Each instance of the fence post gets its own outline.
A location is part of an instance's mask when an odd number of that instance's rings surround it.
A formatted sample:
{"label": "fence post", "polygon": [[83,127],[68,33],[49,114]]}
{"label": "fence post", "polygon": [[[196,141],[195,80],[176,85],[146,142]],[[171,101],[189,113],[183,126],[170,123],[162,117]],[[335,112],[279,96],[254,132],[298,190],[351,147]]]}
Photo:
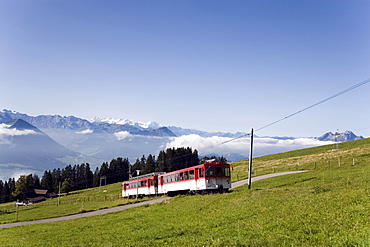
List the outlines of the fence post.
{"label": "fence post", "polygon": [[331,163],[329,159],[328,163],[328,167],[330,167],[330,163]]}
{"label": "fence post", "polygon": [[338,166],[341,166],[340,159],[339,157],[338,160]]}
{"label": "fence post", "polygon": [[316,170],[316,162],[314,162],[314,170]]}
{"label": "fence post", "polygon": [[355,158],[353,158],[353,166],[355,166]]}

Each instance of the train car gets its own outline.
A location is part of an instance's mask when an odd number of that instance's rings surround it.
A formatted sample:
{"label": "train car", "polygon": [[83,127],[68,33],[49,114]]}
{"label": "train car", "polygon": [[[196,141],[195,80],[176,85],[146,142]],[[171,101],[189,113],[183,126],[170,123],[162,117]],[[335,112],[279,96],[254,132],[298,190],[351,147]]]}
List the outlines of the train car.
{"label": "train car", "polygon": [[125,197],[139,197],[151,195],[155,195],[160,194],[158,190],[158,176],[162,174],[164,174],[164,172],[153,172],[155,173],[151,173],[139,176],[132,178],[128,181],[123,182],[122,185],[122,196]]}
{"label": "train car", "polygon": [[180,170],[167,173],[158,176],[159,181],[158,182],[159,191],[170,196],[178,194],[182,194],[190,192],[198,193],[221,192],[228,191],[231,187],[230,165],[226,163],[212,162],[207,163],[191,167]]}
{"label": "train car", "polygon": [[136,177],[122,184],[122,197],[158,195],[165,194],[171,196],[179,194],[185,194],[189,192],[204,194],[202,193],[218,192],[222,193],[229,190],[231,187],[231,182],[230,165],[226,163],[214,162],[209,162],[207,163],[167,173],[152,173]]}

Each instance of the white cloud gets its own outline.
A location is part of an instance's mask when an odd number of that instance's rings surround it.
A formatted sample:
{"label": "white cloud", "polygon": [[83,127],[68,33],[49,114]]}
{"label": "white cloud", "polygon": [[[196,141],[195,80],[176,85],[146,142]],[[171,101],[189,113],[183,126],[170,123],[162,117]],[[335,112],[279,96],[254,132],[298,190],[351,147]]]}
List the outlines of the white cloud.
{"label": "white cloud", "polygon": [[36,134],[37,133],[33,130],[20,130],[13,128],[9,128],[9,125],[4,124],[0,124],[0,144],[10,144],[11,142],[8,137],[17,136],[32,134]]}
{"label": "white cloud", "polygon": [[85,129],[87,130],[80,131],[75,133],[80,134],[89,134],[93,133],[93,130],[89,129]]}
{"label": "white cloud", "polygon": [[[219,155],[223,155],[231,153],[239,154],[245,156],[249,156],[250,140],[249,138],[241,138],[233,140],[233,138],[213,136],[214,137],[202,137],[194,134],[171,138],[171,141],[166,144],[166,148],[179,147],[192,147],[193,149],[197,149],[200,155],[205,155],[215,153]],[[259,156],[276,153],[305,148],[329,144],[333,142],[320,141],[313,138],[304,138],[288,139],[284,140],[276,138],[266,137],[254,137],[254,156]]]}
{"label": "white cloud", "polygon": [[127,131],[122,131],[114,133],[114,135],[118,140],[122,140],[126,138],[130,138],[134,136],[132,135]]}
{"label": "white cloud", "polygon": [[[174,137],[170,142],[166,144],[166,148],[179,147],[192,147],[193,149],[197,149],[200,153],[204,154],[209,153],[231,152],[236,153],[242,152],[245,150],[247,141],[245,138],[241,138],[234,141],[228,142],[233,138],[215,136],[209,137],[202,137],[198,135],[194,134],[189,134],[191,135],[186,135],[178,137]],[[222,144],[224,142],[228,143]]]}
{"label": "white cloud", "polygon": [[39,171],[31,169],[24,169],[18,168],[6,169],[2,169],[0,166],[0,180],[2,180],[4,182],[8,180],[10,178],[15,178],[16,181],[21,175],[38,174],[41,179],[42,173]]}

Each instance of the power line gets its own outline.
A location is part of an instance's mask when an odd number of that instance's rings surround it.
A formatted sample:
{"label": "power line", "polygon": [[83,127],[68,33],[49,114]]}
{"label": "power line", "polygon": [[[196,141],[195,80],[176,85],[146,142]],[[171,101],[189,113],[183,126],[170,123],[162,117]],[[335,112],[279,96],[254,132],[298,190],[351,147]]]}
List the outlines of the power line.
{"label": "power line", "polygon": [[344,94],[348,92],[366,84],[370,82],[370,78],[357,84],[346,89],[327,98],[318,102],[303,109],[273,122],[257,129],[254,131],[256,132],[260,130],[264,129],[280,122],[296,115],[307,110],[317,106],[332,99]]}
{"label": "power line", "polygon": [[[285,117],[275,121],[256,129],[254,132],[264,129],[280,122],[296,115],[310,109],[330,100],[335,98],[346,93],[366,84],[370,82],[370,78],[368,79],[363,81],[350,87],[331,96],[327,98],[309,106],[301,110],[289,115]],[[241,138],[251,136],[249,135],[251,134],[247,133],[229,140],[221,142],[218,144],[208,146],[203,148],[204,149],[208,149],[216,147],[236,140]]]}

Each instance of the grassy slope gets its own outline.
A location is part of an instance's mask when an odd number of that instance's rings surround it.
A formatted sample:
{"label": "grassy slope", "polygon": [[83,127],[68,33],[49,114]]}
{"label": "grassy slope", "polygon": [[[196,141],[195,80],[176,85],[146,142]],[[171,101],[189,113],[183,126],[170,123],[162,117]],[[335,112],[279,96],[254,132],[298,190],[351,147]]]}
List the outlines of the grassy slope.
{"label": "grassy slope", "polygon": [[[60,203],[59,207],[57,198],[45,200],[46,201],[28,206],[24,206],[18,207],[18,221],[30,221],[40,219],[52,218],[74,214],[122,205],[129,203],[133,203],[137,202],[133,199],[128,200],[121,197],[121,183],[116,183],[98,188],[94,188],[73,192],[66,196],[62,196],[60,199]],[[7,223],[16,222],[17,213],[16,212],[17,209],[14,205],[14,203],[8,203],[4,204],[0,204],[0,223]],[[137,201],[148,200],[149,199],[145,198]]]}
{"label": "grassy slope", "polygon": [[[295,164],[299,161],[300,166],[312,166],[313,162],[317,162],[316,170],[305,173],[292,175],[255,182],[251,191],[243,187],[232,193],[205,196],[175,197],[170,202],[138,208],[102,216],[48,224],[43,224],[0,230],[0,246],[12,245],[51,246],[59,245],[84,246],[161,246],[165,245],[192,246],[347,246],[370,246],[370,166],[370,139],[340,144],[339,151],[331,151],[332,147],[321,147],[262,157],[255,160],[255,168],[271,171],[271,167],[295,168]],[[234,164],[236,173],[242,171],[242,164]],[[343,160],[340,166],[334,163],[339,157]],[[329,159],[333,161],[330,167],[326,164]],[[357,164],[351,164],[354,157]]]}

